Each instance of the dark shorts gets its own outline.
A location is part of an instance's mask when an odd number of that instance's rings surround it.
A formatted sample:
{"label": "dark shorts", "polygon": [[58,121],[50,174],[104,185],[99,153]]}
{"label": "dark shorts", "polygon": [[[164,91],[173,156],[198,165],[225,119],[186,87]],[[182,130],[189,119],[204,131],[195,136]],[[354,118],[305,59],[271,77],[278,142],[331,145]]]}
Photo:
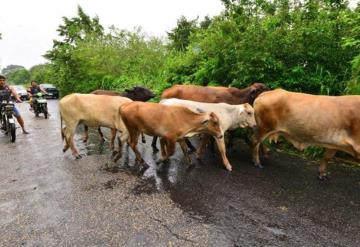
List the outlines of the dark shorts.
{"label": "dark shorts", "polygon": [[21,116],[20,115],[20,114],[17,108],[15,106],[13,110],[13,114],[16,118]]}

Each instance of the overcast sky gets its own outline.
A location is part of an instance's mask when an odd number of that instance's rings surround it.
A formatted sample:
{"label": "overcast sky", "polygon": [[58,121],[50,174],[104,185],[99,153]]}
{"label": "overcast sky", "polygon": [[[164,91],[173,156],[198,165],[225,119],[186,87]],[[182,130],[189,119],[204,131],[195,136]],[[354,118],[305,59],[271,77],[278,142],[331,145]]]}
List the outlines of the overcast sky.
{"label": "overcast sky", "polygon": [[211,16],[220,14],[224,8],[220,0],[100,0],[0,0],[1,4],[0,23],[0,33],[2,33],[2,40],[0,40],[0,70],[10,64],[23,65],[28,69],[32,66],[46,61],[42,56],[46,51],[52,48],[52,40],[57,38],[56,28],[62,23],[62,16],[73,17],[77,15],[77,6],[79,5],[83,8],[84,12],[92,17],[98,16],[101,24],[105,27],[113,25],[118,28],[131,30],[136,26],[141,26],[145,32],[151,35],[161,36],[165,36],[167,31],[169,31],[176,26],[177,19],[182,15],[188,18],[193,19],[198,16],[202,18],[207,15]]}

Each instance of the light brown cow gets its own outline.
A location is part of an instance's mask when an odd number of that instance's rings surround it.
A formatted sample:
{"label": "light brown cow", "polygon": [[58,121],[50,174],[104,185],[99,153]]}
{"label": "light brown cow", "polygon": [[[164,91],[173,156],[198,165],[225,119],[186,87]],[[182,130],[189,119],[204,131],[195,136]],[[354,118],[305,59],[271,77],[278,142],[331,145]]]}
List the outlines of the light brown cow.
{"label": "light brown cow", "polygon": [[[91,92],[90,94],[102,95],[117,96],[126,97],[134,101],[147,101],[156,96],[155,95],[154,93],[148,89],[143,87],[136,86],[131,89],[125,89],[125,92],[121,92],[106,90],[99,89]],[[84,134],[83,141],[86,143],[88,139],[88,126],[84,125]],[[102,140],[105,141],[103,134],[100,127],[99,126],[98,131],[98,132]],[[113,149],[114,147],[114,142],[112,141],[110,143],[110,148]],[[145,143],[145,138],[142,134],[142,142]],[[114,130],[112,130],[112,134],[113,133],[117,132]],[[112,136],[111,140],[114,140],[114,137]]]}
{"label": "light brown cow", "polygon": [[[75,93],[66,96],[59,101],[59,105],[61,120],[61,128],[62,136],[66,143],[62,152],[66,152],[70,146],[73,155],[77,158],[81,158],[73,142],[73,138],[77,124],[84,124],[91,127],[99,127],[99,126],[111,128],[112,134],[111,141],[113,144],[116,134],[116,130],[124,131],[124,127],[119,119],[118,109],[123,103],[132,102],[129,98],[123,97],[116,97],[104,95],[82,94]],[[62,127],[63,121],[66,127]]]}
{"label": "light brown cow", "polygon": [[258,130],[255,136],[255,143],[253,151],[254,164],[261,167],[259,156],[259,146],[262,141],[268,137],[276,139],[278,135],[282,135],[288,140],[297,148],[301,150],[309,146],[320,146],[326,149],[323,159],[320,161],[319,174],[320,179],[326,178],[327,163],[335,154],[339,150],[346,152],[360,159],[360,96],[321,96],[299,93],[290,92],[280,89],[261,94],[254,102],[255,118],[258,125]]}
{"label": "light brown cow", "polygon": [[161,137],[160,144],[161,142],[162,159],[158,162],[167,161],[174,152],[176,143],[178,140],[188,162],[192,163],[186,151],[186,145],[183,139],[186,136],[191,136],[200,133],[208,133],[218,138],[222,138],[222,132],[220,128],[218,116],[211,112],[199,113],[192,111],[185,107],[181,106],[169,106],[156,103],[132,102],[123,105],[120,109],[121,118],[127,128],[129,137],[129,144],[135,153],[136,155],[136,160],[143,163],[143,160],[137,148],[137,144],[140,133],[144,133],[153,136],[157,136]]}
{"label": "light brown cow", "polygon": [[[205,103],[186,100],[177,99],[173,98],[174,99],[165,99],[160,102],[160,104],[167,105],[175,105],[187,107],[189,109],[195,111],[199,108],[207,112],[214,112],[219,119],[220,123],[220,127],[223,134],[228,130],[233,130],[239,128],[254,127],[256,124],[254,116],[254,111],[252,107],[247,103],[238,105],[231,105],[224,103]],[[228,159],[227,160],[224,138],[216,139],[216,142],[223,164],[227,170],[231,171],[232,167]],[[203,137],[200,146],[197,151],[198,159],[203,154],[204,148],[209,140],[208,135],[203,135]]]}

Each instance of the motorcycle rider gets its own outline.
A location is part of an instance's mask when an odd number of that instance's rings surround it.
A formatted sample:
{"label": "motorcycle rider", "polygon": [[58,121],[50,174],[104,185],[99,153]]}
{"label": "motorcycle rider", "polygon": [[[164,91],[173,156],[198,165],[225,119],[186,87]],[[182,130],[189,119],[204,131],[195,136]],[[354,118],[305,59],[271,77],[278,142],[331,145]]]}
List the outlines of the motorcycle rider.
{"label": "motorcycle rider", "polygon": [[[0,75],[0,90],[4,90],[9,92],[9,94],[14,96],[16,101],[16,102],[20,103],[22,102],[15,90],[6,83],[6,77],[2,75]],[[25,134],[29,134],[29,132],[25,130],[24,123],[24,121],[16,107],[14,107],[14,112],[13,114],[17,120],[22,129],[24,135]]]}
{"label": "motorcycle rider", "polygon": [[29,89],[28,88],[29,97],[30,95],[29,103],[31,108],[30,110],[34,109],[34,105],[36,101],[35,102],[33,98],[34,96],[35,95],[40,92],[44,94],[47,94],[47,92],[40,87],[35,80],[32,80],[31,83],[31,85]]}

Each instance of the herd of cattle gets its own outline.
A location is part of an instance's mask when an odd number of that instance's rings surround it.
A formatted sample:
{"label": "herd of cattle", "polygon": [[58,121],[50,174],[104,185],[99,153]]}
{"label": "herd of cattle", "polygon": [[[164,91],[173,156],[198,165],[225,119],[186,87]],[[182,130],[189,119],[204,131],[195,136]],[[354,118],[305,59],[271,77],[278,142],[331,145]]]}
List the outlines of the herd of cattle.
{"label": "herd of cattle", "polygon": [[[144,163],[137,146],[140,135],[146,134],[154,137],[152,146],[156,149],[156,137],[159,137],[162,157],[157,163],[166,161],[174,154],[176,142],[178,142],[188,162],[191,163],[186,146],[192,147],[187,138],[201,133],[203,137],[196,155],[200,157],[211,136],[214,137],[222,162],[226,169],[231,171],[232,167],[226,155],[224,136],[225,132],[241,128],[252,128],[254,133],[253,138],[253,159],[255,166],[262,167],[259,156],[261,144],[266,138],[276,141],[280,135],[286,138],[297,148],[301,150],[311,145],[325,148],[324,158],[320,161],[319,174],[320,179],[326,179],[327,163],[335,154],[339,150],[350,154],[360,160],[360,96],[322,96],[291,92],[280,89],[270,90],[262,83],[255,83],[244,89],[188,85],[175,85],[163,92],[159,103],[144,102],[154,97],[153,93],[146,88],[136,87],[123,93],[116,93],[109,91],[97,90],[89,94],[70,94],[60,100],[61,130],[62,136],[65,141],[64,152],[70,148],[75,158],[81,158],[74,144],[73,139],[76,127],[80,124],[85,125],[85,134],[84,141],[87,141],[87,126],[99,128],[99,133],[103,138],[100,127],[106,127],[111,129],[111,149],[115,147],[114,143],[117,132],[119,136],[119,146],[114,159],[114,163],[121,157],[123,145],[126,141],[135,153],[137,162]],[[262,147],[263,154],[267,156],[267,149]]]}

